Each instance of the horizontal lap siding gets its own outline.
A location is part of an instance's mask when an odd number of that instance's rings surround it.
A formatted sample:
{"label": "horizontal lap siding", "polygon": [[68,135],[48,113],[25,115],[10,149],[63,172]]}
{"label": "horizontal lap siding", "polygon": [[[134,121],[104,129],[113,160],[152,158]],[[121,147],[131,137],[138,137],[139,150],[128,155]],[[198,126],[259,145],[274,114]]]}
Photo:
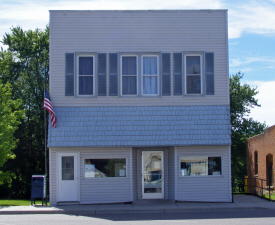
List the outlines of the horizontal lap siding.
{"label": "horizontal lap siding", "polygon": [[[214,146],[212,147],[178,147],[177,152],[177,160],[176,164],[177,168],[177,173],[176,177],[177,181],[177,196],[176,200],[180,201],[219,202],[231,202],[230,173],[230,169],[231,165],[229,164],[230,158],[230,151],[229,146]],[[222,156],[222,176],[209,176],[187,177],[181,177],[180,174],[180,160],[179,162],[181,156]]]}
{"label": "horizontal lap siding", "polygon": [[[89,105],[98,106],[113,106],[156,105],[160,106],[165,105],[224,105],[229,104],[228,89],[227,24],[227,12],[223,10],[211,11],[206,10],[198,11],[195,10],[191,11],[50,11],[50,68],[51,66],[50,90],[51,98],[54,105],[61,106],[85,106]],[[215,95],[211,96],[194,97],[170,96],[165,97],[131,98],[111,97],[81,98],[65,96],[64,92],[65,88],[65,53],[72,52],[101,52],[105,53],[120,52],[161,52],[170,53],[172,58],[172,52],[182,52],[185,51],[197,51],[214,52],[215,62]],[[173,91],[173,61],[171,61],[171,94]],[[107,86],[109,85],[107,78]]]}
{"label": "horizontal lap siding", "polygon": [[[80,204],[105,203],[127,202],[131,201],[131,187],[130,154],[130,149],[108,150],[84,150],[80,151]],[[122,178],[117,177],[113,178],[84,178],[84,159],[88,159],[90,158],[126,158],[127,163],[126,176]]]}

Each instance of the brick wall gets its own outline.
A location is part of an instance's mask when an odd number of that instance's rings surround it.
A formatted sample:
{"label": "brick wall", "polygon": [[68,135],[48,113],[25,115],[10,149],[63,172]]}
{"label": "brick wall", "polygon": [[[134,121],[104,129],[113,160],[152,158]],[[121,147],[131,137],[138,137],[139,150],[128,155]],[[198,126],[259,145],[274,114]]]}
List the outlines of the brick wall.
{"label": "brick wall", "polygon": [[[272,154],[272,158],[271,159],[274,164],[275,147],[275,125],[271,126],[273,127],[266,128],[262,134],[253,137],[248,139],[247,142],[247,167],[248,177],[250,178],[254,178],[267,179],[266,166],[266,161],[267,155]],[[258,175],[255,174],[255,163],[254,154],[256,150],[258,153]],[[273,182],[274,180],[274,173],[275,175],[274,165],[273,166]],[[266,186],[265,182],[263,185]]]}

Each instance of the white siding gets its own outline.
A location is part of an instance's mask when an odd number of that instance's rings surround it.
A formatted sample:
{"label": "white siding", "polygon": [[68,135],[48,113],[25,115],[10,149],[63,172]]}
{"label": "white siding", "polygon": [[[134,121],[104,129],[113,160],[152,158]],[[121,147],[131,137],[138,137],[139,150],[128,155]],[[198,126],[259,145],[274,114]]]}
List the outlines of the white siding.
{"label": "white siding", "polygon": [[[132,201],[131,196],[131,176],[130,153],[130,149],[123,149],[105,150],[99,149],[101,150],[84,150],[80,151],[80,204],[104,203],[128,202]],[[84,178],[84,159],[88,159],[91,158],[126,158],[126,177],[100,178]]]}
{"label": "white siding", "polygon": [[50,149],[49,152],[49,195],[50,205],[56,205],[57,199],[57,195],[56,197],[57,192],[58,191],[56,191],[58,187],[57,186],[56,163],[56,152]]}
{"label": "white siding", "polygon": [[[147,105],[149,106],[190,105],[229,105],[228,76],[227,25],[227,10],[206,10],[178,11],[174,11],[50,11],[50,93],[53,104],[57,106],[133,106]],[[82,98],[65,96],[64,92],[65,88],[65,53],[82,52],[102,52],[107,53],[118,52],[136,52],[140,53],[161,52],[166,52],[170,53],[186,51],[214,52],[215,90],[215,95],[188,97],[177,96],[155,97],[136,97],[132,98],[126,97],[112,97],[108,96],[104,97]],[[171,94],[173,91],[173,74],[171,74]],[[171,62],[171,72],[173,72],[173,62]],[[109,67],[107,58],[107,69]],[[109,85],[107,77],[107,88]]]}
{"label": "white siding", "polygon": [[[56,161],[57,153],[76,152],[80,154],[78,165],[80,165],[79,195],[80,200],[80,204],[106,203],[127,202],[132,201],[131,190],[131,166],[130,160],[131,148],[98,148],[94,149],[90,148],[55,148],[50,151],[51,152],[50,159],[51,157],[50,174],[50,200],[52,205],[56,205],[58,198],[58,178],[56,174],[59,168],[56,167]],[[126,162],[127,166],[126,171],[126,177],[102,178],[84,178],[84,158],[126,158]]]}
{"label": "white siding", "polygon": [[[207,147],[177,147],[176,178],[176,192],[176,200],[181,201],[187,201],[210,202],[231,202],[231,182],[230,165],[229,161],[230,157],[230,146],[211,146]],[[222,176],[207,176],[185,177],[180,177],[180,156],[222,156]]]}

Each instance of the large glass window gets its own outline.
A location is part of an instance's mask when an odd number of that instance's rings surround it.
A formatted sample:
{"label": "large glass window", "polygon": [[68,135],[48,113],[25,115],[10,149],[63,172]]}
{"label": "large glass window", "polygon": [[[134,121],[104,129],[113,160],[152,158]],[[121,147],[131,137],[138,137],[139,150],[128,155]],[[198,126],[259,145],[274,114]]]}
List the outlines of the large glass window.
{"label": "large glass window", "polygon": [[94,95],[94,56],[79,56],[78,59],[78,94],[81,95]]}
{"label": "large glass window", "polygon": [[137,95],[137,56],[122,56],[122,66],[121,70],[122,74],[122,95]]}
{"label": "large glass window", "polygon": [[201,55],[186,55],[185,58],[185,64],[186,84],[186,94],[201,94],[201,80],[202,70],[201,66],[202,64],[201,59]]}
{"label": "large glass window", "polygon": [[222,174],[221,165],[221,157],[207,157],[203,156],[205,157],[182,157],[180,158],[181,170],[181,176],[197,176],[216,175],[220,175]]}
{"label": "large glass window", "polygon": [[145,95],[157,95],[158,93],[158,57],[156,56],[143,56],[142,59],[142,94]]}
{"label": "large glass window", "polygon": [[116,159],[85,159],[84,168],[85,177],[126,177],[126,159],[124,158],[118,158]]}

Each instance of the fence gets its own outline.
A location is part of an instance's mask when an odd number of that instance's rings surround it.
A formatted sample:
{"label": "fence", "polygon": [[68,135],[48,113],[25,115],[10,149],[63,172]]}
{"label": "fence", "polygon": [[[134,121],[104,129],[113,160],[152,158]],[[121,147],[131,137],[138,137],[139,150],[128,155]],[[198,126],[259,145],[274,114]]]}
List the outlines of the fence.
{"label": "fence", "polygon": [[232,177],[232,202],[233,200],[233,194],[250,194],[262,197],[263,198],[264,198],[264,194],[266,194],[268,193],[269,202],[271,197],[270,193],[270,189],[269,180],[266,180],[258,178],[247,178],[249,177],[241,178],[236,178]]}

